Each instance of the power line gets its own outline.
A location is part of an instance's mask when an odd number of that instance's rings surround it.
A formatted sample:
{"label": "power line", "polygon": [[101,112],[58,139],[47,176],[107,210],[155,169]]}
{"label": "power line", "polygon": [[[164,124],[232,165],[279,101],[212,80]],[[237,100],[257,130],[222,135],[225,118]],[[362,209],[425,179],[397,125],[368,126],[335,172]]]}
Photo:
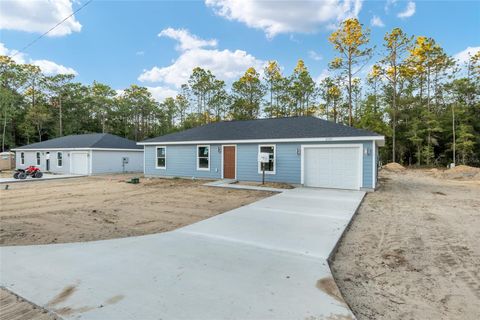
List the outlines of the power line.
{"label": "power line", "polygon": [[31,46],[39,40],[55,29],[59,26],[86,6],[94,0],[89,0],[69,15],[59,22],[57,24],[41,35],[33,40],[20,50],[14,53],[11,57],[12,58],[16,56],[17,54],[21,53],[25,53],[25,50]]}

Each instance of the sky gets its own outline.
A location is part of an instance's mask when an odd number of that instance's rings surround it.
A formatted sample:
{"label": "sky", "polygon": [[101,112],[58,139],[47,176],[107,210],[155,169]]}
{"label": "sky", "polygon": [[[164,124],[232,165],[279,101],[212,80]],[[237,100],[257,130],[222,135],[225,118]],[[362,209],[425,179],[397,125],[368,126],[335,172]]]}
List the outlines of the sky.
{"label": "sky", "polygon": [[[382,42],[384,34],[396,27],[402,28],[408,35],[432,37],[449,54],[462,61],[480,49],[480,0],[464,1],[403,1],[399,0],[377,1],[355,0],[284,1],[262,0],[147,1],[73,0],[0,0],[0,55],[12,55],[17,62],[37,64],[46,74],[71,73],[76,75],[76,81],[90,85],[94,80],[107,84],[119,92],[134,83],[147,87],[158,101],[176,94],[182,84],[187,81],[192,69],[197,66],[209,69],[228,84],[237,79],[251,66],[260,71],[268,60],[277,60],[285,74],[290,74],[299,59],[303,59],[313,78],[318,81],[329,74],[328,64],[336,54],[327,38],[343,19],[356,16],[363,25],[371,30],[371,43],[376,49],[370,65],[377,61],[383,51]],[[80,8],[75,14],[23,51],[19,51]]]}

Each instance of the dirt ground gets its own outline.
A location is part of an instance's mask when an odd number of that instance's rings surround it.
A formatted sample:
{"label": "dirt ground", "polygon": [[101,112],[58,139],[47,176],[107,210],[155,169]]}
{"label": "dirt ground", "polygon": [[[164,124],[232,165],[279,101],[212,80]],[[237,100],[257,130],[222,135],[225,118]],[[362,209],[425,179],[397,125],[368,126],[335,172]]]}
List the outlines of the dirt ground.
{"label": "dirt ground", "polygon": [[207,182],[203,180],[167,179],[141,179],[141,183],[137,185],[125,183],[125,179],[131,177],[123,175],[113,175],[57,180],[19,183],[11,183],[8,190],[0,189],[0,245],[21,245],[59,243],[97,240],[142,235],[172,230],[250,203],[273,194],[269,192],[207,187],[202,185]]}
{"label": "dirt ground", "polygon": [[1,171],[0,172],[0,178],[12,178],[13,176],[14,171],[6,170],[8,171],[5,170]]}
{"label": "dirt ground", "polygon": [[439,175],[435,170],[415,170],[409,169],[396,172],[381,171],[381,185],[378,191],[367,195],[351,225],[341,242],[332,262],[333,274],[342,293],[358,319],[480,319],[480,180],[466,181],[444,179],[446,174]]}

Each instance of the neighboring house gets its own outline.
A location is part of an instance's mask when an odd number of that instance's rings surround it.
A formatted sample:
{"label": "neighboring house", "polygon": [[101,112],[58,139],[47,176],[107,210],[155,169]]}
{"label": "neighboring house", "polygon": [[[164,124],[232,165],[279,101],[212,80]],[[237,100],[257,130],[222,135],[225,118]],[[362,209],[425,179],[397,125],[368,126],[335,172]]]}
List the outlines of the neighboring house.
{"label": "neighboring house", "polygon": [[242,181],[262,181],[262,166],[259,160],[260,153],[268,153],[268,162],[265,166],[266,172],[266,181],[291,183],[312,187],[351,189],[375,189],[377,179],[378,146],[384,146],[384,137],[372,132],[339,124],[313,117],[291,117],[240,121],[226,121],[213,123],[199,127],[147,140],[137,143],[144,146],[144,172],[146,176],[207,178],[212,179],[234,179]]}
{"label": "neighboring house", "polygon": [[91,134],[70,135],[28,145],[14,149],[16,153],[16,164],[17,168],[23,168],[33,165],[40,167],[43,171],[55,173],[59,173],[89,175],[106,173],[139,172],[143,171],[143,148],[131,140],[107,133],[102,134],[98,133]]}

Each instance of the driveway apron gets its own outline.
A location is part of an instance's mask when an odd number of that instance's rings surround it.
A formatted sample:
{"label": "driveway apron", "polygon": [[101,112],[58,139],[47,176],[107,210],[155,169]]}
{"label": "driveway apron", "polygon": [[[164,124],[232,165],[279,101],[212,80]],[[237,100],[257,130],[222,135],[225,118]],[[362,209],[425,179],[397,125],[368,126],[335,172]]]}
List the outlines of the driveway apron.
{"label": "driveway apron", "polygon": [[341,299],[320,284],[332,279],[327,259],[366,193],[360,191],[296,188],[170,232],[137,237],[80,243],[5,247],[0,248],[0,285],[65,319],[245,319],[321,319],[325,318],[346,319],[354,316]]}

